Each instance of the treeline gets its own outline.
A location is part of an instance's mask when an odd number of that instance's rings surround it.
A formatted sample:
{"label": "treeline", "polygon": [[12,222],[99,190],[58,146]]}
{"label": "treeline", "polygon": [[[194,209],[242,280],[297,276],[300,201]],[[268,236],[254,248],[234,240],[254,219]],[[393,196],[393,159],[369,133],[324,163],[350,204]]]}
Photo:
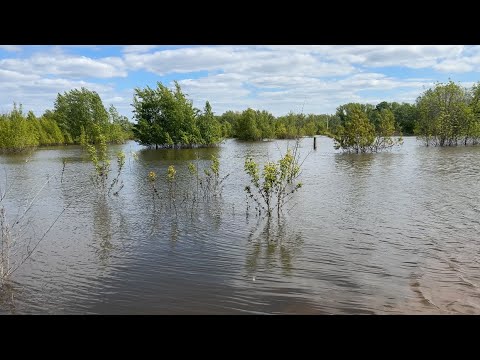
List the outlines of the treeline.
{"label": "treeline", "polygon": [[203,110],[195,108],[176,81],[174,89],[170,89],[158,82],[156,88],[136,88],[132,104],[135,124],[130,123],[126,117],[120,115],[113,105],[107,110],[97,93],[84,88],[71,90],[57,96],[53,110],[48,110],[38,118],[31,111],[25,116],[21,107],[15,107],[12,112],[0,116],[0,149],[17,150],[42,145],[97,143],[100,135],[109,142],[121,143],[128,139],[133,139],[146,146],[178,148],[182,147],[215,146],[225,138],[237,138],[241,140],[254,141],[266,139],[290,139],[304,136],[325,135],[332,137],[337,147],[345,150],[358,152],[375,151],[395,145],[394,136],[415,135],[424,140],[426,145],[445,146],[475,144],[480,143],[480,83],[468,89],[450,81],[445,84],[439,83],[419,96],[414,104],[382,101],[378,105],[350,103],[339,106],[334,114],[301,114],[291,113],[278,117],[265,110],[247,109],[241,112],[228,111],[216,116],[207,100]]}
{"label": "treeline", "polygon": [[[228,111],[217,117],[221,127],[223,137],[229,137],[252,141],[267,139],[291,139],[306,136],[323,135],[334,137],[345,123],[345,110],[354,104],[350,103],[338,107],[336,113],[332,115],[326,114],[305,114],[292,112],[283,116],[277,117],[266,111],[248,109],[242,112]],[[396,134],[414,135],[414,129],[417,116],[417,108],[415,104],[391,102],[382,102],[375,106],[370,104],[356,104],[373,125],[378,126],[380,119],[380,113],[384,110],[388,110],[392,113],[395,124]]]}
{"label": "treeline", "polygon": [[426,90],[419,96],[414,104],[382,101],[378,105],[354,103],[350,103],[339,106],[334,115],[307,115],[290,113],[286,116],[274,117],[270,112],[248,109],[242,112],[228,111],[217,117],[222,128],[223,136],[247,140],[256,140],[277,138],[281,139],[317,135],[327,135],[335,139],[336,147],[349,151],[359,152],[378,151],[398,143],[393,137],[404,135],[414,135],[423,140],[426,145],[440,146],[473,145],[480,143],[480,82],[469,88],[465,88],[449,80],[449,83],[436,83],[433,88]]}
{"label": "treeline", "polygon": [[254,110],[250,108],[242,112],[228,111],[217,117],[222,127],[222,133],[224,137],[230,137],[252,141],[266,139],[289,139],[320,134],[329,135],[329,126],[335,126],[336,117],[331,115],[297,114],[292,112],[284,116],[276,117],[267,111]]}
{"label": "treeline", "polygon": [[[325,114],[296,114],[292,112],[284,116],[276,117],[271,113],[265,110],[246,109],[242,112],[227,111],[221,115],[214,115],[208,100],[203,110],[197,109],[182,91],[180,85],[175,81],[175,89],[170,89],[158,82],[156,88],[136,88],[132,105],[136,123],[133,128],[135,138],[140,144],[157,148],[171,148],[213,146],[219,143],[225,138],[237,138],[241,140],[254,141],[266,139],[291,139],[304,136],[325,135],[332,137],[345,130],[344,107],[350,104],[340,106],[335,114],[331,115]],[[378,127],[381,111],[387,109],[393,114],[394,122],[394,129],[396,133],[413,134],[414,123],[417,112],[415,105],[383,102],[376,106],[359,104],[370,122]],[[381,147],[376,145],[376,150]]]}
{"label": "treeline", "polygon": [[111,143],[122,143],[128,139],[133,139],[132,123],[128,121],[127,117],[120,115],[115,107],[111,105],[108,110],[104,107],[100,96],[95,92],[83,88],[79,90],[76,89],[57,95],[53,110],[48,110],[38,118],[31,110],[25,115],[21,104],[18,108],[15,103],[13,109],[10,113],[0,115],[0,149],[10,151],[18,151],[37,146],[61,145],[87,143],[96,143],[99,135],[103,135]]}

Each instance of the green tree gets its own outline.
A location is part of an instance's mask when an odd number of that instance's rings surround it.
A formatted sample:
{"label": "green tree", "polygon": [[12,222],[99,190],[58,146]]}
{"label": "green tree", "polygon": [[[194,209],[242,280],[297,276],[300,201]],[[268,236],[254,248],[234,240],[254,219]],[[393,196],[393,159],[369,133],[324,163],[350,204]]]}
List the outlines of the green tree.
{"label": "green tree", "polygon": [[385,107],[378,111],[378,120],[376,130],[376,137],[373,146],[372,151],[377,152],[391,147],[395,145],[399,145],[403,143],[402,137],[394,138],[396,131],[396,126],[395,117],[392,111],[387,107]]}
{"label": "green tree", "polygon": [[375,126],[369,121],[364,107],[359,104],[348,104],[348,106],[341,106],[337,111],[338,116],[342,119],[343,124],[338,127],[338,131],[334,138],[335,148],[350,152],[356,152],[356,153],[369,151],[374,143],[376,137],[375,134]]}
{"label": "green tree", "polygon": [[137,122],[134,126],[133,130],[136,138],[139,143],[149,146],[161,147],[188,146],[201,145],[203,141],[197,124],[197,120],[199,111],[193,107],[192,103],[182,91],[179,84],[175,81],[175,90],[170,90],[158,81],[156,90],[148,87],[144,89],[135,89],[133,105],[134,109],[134,115]]}
{"label": "green tree", "polygon": [[22,104],[17,109],[17,105],[14,102],[13,111],[0,117],[0,148],[7,151],[21,151],[31,147],[34,147],[39,145],[38,135],[33,113],[29,114],[29,120],[23,113]]}
{"label": "green tree", "polygon": [[198,117],[198,125],[200,132],[200,136],[202,140],[202,144],[209,146],[219,143],[222,139],[222,128],[217,119],[213,114],[211,106],[207,100],[204,110],[203,114]]}
{"label": "green tree", "polygon": [[95,141],[100,134],[108,133],[109,120],[107,112],[98,93],[82,87],[80,90],[76,89],[71,90],[63,94],[58,94],[54,106],[54,117],[63,134],[67,137],[71,137],[75,142],[79,142],[81,133],[83,128],[86,135],[89,141]]}
{"label": "green tree", "polygon": [[449,146],[456,145],[460,142],[467,144],[472,135],[471,132],[476,128],[474,110],[469,106],[470,100],[468,91],[454,82],[450,81],[445,84],[441,83],[437,83],[433,89],[428,89],[417,99],[418,117],[418,121],[415,130],[417,135],[422,138],[427,146],[431,144],[435,146]]}
{"label": "green tree", "polygon": [[133,124],[129,122],[127,117],[119,114],[117,110],[114,105],[110,105],[108,112],[109,118],[108,130],[107,135],[107,141],[117,143],[124,143],[128,139],[133,139],[133,131],[132,133]]}
{"label": "green tree", "polygon": [[272,114],[267,111],[263,110],[264,111],[256,111],[255,116],[256,114],[256,121],[257,127],[261,134],[261,138],[264,139],[271,139],[275,138],[275,126],[274,124],[275,118]]}
{"label": "green tree", "polygon": [[262,138],[262,134],[261,130],[257,127],[257,115],[254,109],[249,108],[243,112],[236,122],[233,127],[235,136],[241,140],[246,140],[250,141],[261,140]]}

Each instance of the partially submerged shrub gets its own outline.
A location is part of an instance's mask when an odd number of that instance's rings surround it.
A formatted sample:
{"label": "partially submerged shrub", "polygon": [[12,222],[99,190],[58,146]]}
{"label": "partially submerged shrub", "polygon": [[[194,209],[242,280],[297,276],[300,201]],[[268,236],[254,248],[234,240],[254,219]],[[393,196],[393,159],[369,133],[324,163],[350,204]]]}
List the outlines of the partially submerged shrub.
{"label": "partially submerged shrub", "polygon": [[264,164],[262,173],[260,175],[259,165],[250,157],[246,157],[244,168],[250,178],[251,184],[246,186],[245,189],[248,198],[252,199],[256,205],[256,209],[260,214],[262,210],[266,212],[271,217],[273,209],[277,208],[277,215],[280,215],[282,209],[292,195],[302,187],[302,183],[296,181],[300,174],[301,163],[299,163],[298,144],[294,149],[288,149],[285,155],[281,159],[276,162],[270,161]]}

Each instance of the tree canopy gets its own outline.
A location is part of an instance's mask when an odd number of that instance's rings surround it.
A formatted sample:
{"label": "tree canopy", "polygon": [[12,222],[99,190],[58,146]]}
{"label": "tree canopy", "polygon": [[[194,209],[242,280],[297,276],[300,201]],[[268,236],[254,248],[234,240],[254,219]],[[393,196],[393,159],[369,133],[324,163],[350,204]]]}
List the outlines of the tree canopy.
{"label": "tree canopy", "polygon": [[360,153],[369,152],[377,152],[391,147],[402,142],[402,138],[393,138],[396,132],[396,126],[394,114],[387,106],[383,107],[375,108],[356,103],[351,103],[337,107],[337,115],[340,119],[341,123],[338,127],[334,136],[335,148],[350,152]]}
{"label": "tree canopy", "polygon": [[475,87],[470,91],[451,81],[445,84],[441,83],[437,83],[433,89],[428,89],[417,99],[418,117],[415,130],[418,136],[422,138],[427,146],[431,144],[436,146],[457,145],[460,143],[467,145],[468,141],[477,142],[480,135],[479,118],[475,114]]}
{"label": "tree canopy", "polygon": [[136,139],[143,145],[159,147],[177,147],[208,146],[214,145],[221,141],[221,127],[213,113],[210,105],[207,101],[203,114],[197,109],[193,107],[192,103],[182,91],[177,81],[173,91],[159,82],[154,90],[148,86],[144,89],[136,88],[133,102],[134,116],[137,121],[133,129]]}

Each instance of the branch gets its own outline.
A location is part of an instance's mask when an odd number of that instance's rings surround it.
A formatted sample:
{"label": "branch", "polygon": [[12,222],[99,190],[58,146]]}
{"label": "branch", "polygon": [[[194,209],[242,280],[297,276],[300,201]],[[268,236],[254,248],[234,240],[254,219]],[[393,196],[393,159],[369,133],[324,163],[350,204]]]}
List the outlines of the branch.
{"label": "branch", "polygon": [[36,244],[31,251],[29,251],[27,255],[10,273],[10,275],[12,274],[31,256],[36,249],[40,243],[46,236],[50,231],[62,215],[66,210],[72,203],[71,201],[60,213],[42,236],[38,242]]}
{"label": "branch", "polygon": [[31,208],[32,207],[34,202],[40,193],[50,180],[48,177],[47,180],[39,190],[33,198],[30,203],[25,210],[21,216],[15,220],[11,228],[12,229],[14,228],[16,224],[18,224],[21,220],[27,213]]}

